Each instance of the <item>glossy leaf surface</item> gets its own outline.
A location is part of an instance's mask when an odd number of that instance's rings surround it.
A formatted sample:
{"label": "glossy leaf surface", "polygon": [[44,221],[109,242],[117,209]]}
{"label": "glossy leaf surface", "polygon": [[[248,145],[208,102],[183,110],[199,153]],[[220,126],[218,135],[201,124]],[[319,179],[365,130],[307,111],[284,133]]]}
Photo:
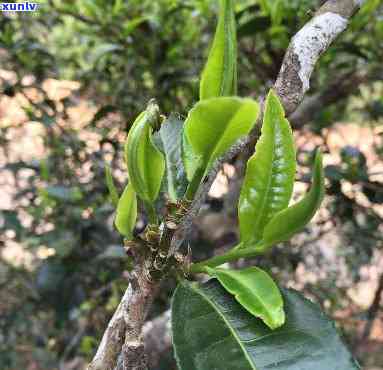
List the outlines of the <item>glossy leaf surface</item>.
{"label": "glossy leaf surface", "polygon": [[182,158],[188,181],[191,182],[193,178],[193,176],[201,165],[200,157],[197,156],[194,152],[187,136],[184,129],[183,135],[182,152]]}
{"label": "glossy leaf surface", "polygon": [[303,297],[300,293],[290,290],[282,290],[286,314],[286,323],[278,329],[271,330],[260,320],[243,309],[235,300],[218,282],[213,279],[204,284],[182,282],[176,290],[172,302],[172,320],[173,342],[178,365],[180,370],[317,370],[355,370],[360,369],[340,339],[332,322],[328,320],[318,307]]}
{"label": "glossy leaf surface", "polygon": [[207,268],[209,275],[217,278],[224,288],[235,297],[236,300],[248,311],[253,315],[260,318],[269,328],[274,329],[283,325],[285,321],[285,314],[283,308],[283,301],[279,289],[271,277],[264,271],[256,267],[250,267],[242,270],[216,269]]}
{"label": "glossy leaf surface", "polygon": [[200,100],[222,96],[231,96],[236,95],[237,85],[237,48],[236,29],[234,9],[234,0],[220,0],[220,10],[218,22],[213,43],[208,58],[206,65],[202,73],[200,85]]}
{"label": "glossy leaf surface", "polygon": [[298,232],[313,218],[323,199],[324,195],[324,173],[322,163],[322,156],[319,150],[316,155],[313,171],[313,178],[311,188],[307,194],[302,200],[290,207],[276,214],[267,225],[264,230],[263,241],[266,247],[267,246],[287,240],[293,235]]}
{"label": "glossy leaf surface", "polygon": [[106,164],[105,167],[105,174],[106,182],[109,193],[110,199],[112,203],[116,208],[117,206],[119,201],[119,197],[118,192],[115,186],[113,178],[112,173],[110,166]]}
{"label": "glossy leaf surface", "polygon": [[176,114],[172,114],[161,126],[161,128],[159,132],[165,154],[166,164],[166,169],[167,187],[169,196],[172,201],[175,201],[181,197],[182,197],[186,189],[187,184],[186,173],[183,164],[182,155],[183,122]]}
{"label": "glossy leaf surface", "polygon": [[153,128],[158,122],[159,118],[158,107],[153,103],[149,105],[147,110],[141,113],[133,124],[129,132],[127,141],[125,147],[125,156],[128,168],[129,178],[134,190],[141,199],[148,202],[153,203],[158,196],[165,170],[165,160],[163,155],[155,145],[152,138],[152,132]]}
{"label": "glossy leaf surface", "polygon": [[209,99],[199,102],[195,106],[189,113],[185,123],[185,129],[184,146],[187,150],[189,161],[185,165],[187,171],[188,179],[192,178],[197,169],[202,169],[205,173],[217,159],[222,155],[240,138],[248,134],[255,123],[259,112],[259,107],[258,103],[250,99],[244,99],[233,97],[222,97]]}
{"label": "glossy leaf surface", "polygon": [[137,217],[137,199],[136,194],[130,182],[126,187],[118,203],[116,215],[115,222],[116,227],[120,234],[124,235],[128,239],[132,238],[132,233],[134,229]]}
{"label": "glossy leaf surface", "polygon": [[290,125],[285,116],[284,110],[276,94],[271,90],[266,101],[264,117],[261,136],[255,148],[255,153],[248,161],[246,173],[242,188],[238,207],[241,242],[258,242],[262,237],[264,228],[274,214],[282,210],[288,206],[292,194],[296,167],[296,156],[293,137]]}

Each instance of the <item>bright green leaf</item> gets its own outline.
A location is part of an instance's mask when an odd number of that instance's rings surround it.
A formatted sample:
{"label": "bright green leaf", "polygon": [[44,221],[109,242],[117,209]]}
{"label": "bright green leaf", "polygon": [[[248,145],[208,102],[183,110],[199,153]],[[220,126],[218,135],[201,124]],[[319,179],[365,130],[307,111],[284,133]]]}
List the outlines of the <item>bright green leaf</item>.
{"label": "bright green leaf", "polygon": [[332,322],[321,312],[319,307],[306,299],[299,292],[282,289],[282,293],[286,315],[286,323],[281,327],[271,331],[263,322],[246,311],[236,301],[214,278],[213,279],[204,284],[182,282],[175,291],[172,302],[172,337],[179,370],[319,370],[356,370],[360,369],[340,339]]}
{"label": "bright green leaf", "polygon": [[137,201],[136,194],[130,181],[126,187],[118,203],[116,214],[115,223],[117,229],[119,233],[130,239],[132,238],[132,233],[134,229],[137,217]]}
{"label": "bright green leaf", "polygon": [[255,243],[262,238],[264,228],[273,215],[287,207],[292,194],[296,167],[296,155],[291,127],[285,116],[284,110],[276,94],[271,90],[267,97],[261,136],[255,148],[255,153],[248,161],[246,174],[242,188],[238,207],[241,241],[247,248],[249,243]]}
{"label": "bright green leaf", "polygon": [[324,173],[322,163],[322,156],[320,151],[318,150],[315,158],[315,162],[313,172],[313,179],[311,189],[302,200],[290,207],[276,214],[267,225],[264,230],[263,241],[265,248],[276,243],[287,240],[293,235],[301,230],[312,218],[314,216],[322,201],[324,196]]}
{"label": "bright green leaf", "polygon": [[245,269],[239,270],[219,269],[205,268],[211,277],[216,277],[227,291],[234,295],[235,299],[248,311],[253,315],[260,318],[270,329],[275,329],[283,325],[285,321],[285,313],[283,309],[283,300],[279,289],[271,277],[264,271],[256,267],[251,267]]}
{"label": "bright green leaf", "polygon": [[188,138],[186,134],[185,135],[186,130],[183,131],[182,148],[182,158],[184,167],[186,171],[187,179],[189,182],[192,181],[194,175],[200,166],[201,166],[200,159],[194,152]]}
{"label": "bright green leaf", "polygon": [[153,142],[152,135],[153,128],[159,123],[159,116],[158,107],[155,103],[150,103],[146,111],[141,113],[131,127],[125,147],[125,154],[128,170],[130,180],[133,187],[138,196],[144,201],[152,203],[157,199],[160,189],[165,170],[165,160],[163,155]]}
{"label": "bright green leaf", "polygon": [[229,149],[240,138],[247,135],[256,122],[259,111],[259,106],[256,101],[249,99],[244,99],[233,97],[221,97],[204,100],[198,103],[195,106],[189,113],[185,122],[184,149],[188,154],[189,159],[189,163],[185,162],[185,166],[189,180],[192,179],[198,168],[205,174],[213,163]]}
{"label": "bright green leaf", "polygon": [[231,96],[236,95],[237,85],[237,51],[236,28],[233,0],[220,0],[220,10],[218,22],[213,44],[209,55],[208,60],[201,77],[200,88],[200,100],[222,96]]}
{"label": "bright green leaf", "polygon": [[105,174],[107,187],[109,191],[110,198],[112,202],[112,204],[116,207],[118,206],[119,198],[118,192],[115,186],[113,178],[112,173],[110,166],[106,164],[105,167]]}
{"label": "bright green leaf", "polygon": [[166,169],[167,187],[169,196],[172,201],[175,201],[184,195],[187,184],[186,174],[184,168],[181,154],[182,150],[183,122],[176,114],[171,114],[169,118],[162,124],[159,132],[166,160]]}

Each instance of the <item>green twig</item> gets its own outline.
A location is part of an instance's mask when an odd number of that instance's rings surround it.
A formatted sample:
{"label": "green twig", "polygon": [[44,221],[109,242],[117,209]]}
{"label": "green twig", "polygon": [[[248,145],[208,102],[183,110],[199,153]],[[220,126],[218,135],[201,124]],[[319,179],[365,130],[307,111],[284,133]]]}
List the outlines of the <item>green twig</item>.
{"label": "green twig", "polygon": [[222,255],[213,257],[205,261],[199,262],[201,263],[196,263],[191,265],[189,271],[192,273],[197,273],[206,272],[206,267],[216,267],[225,263],[237,260],[241,258],[247,258],[254,257],[259,255],[264,254],[265,249],[263,245],[258,244],[256,247],[239,249],[233,249],[227,253]]}
{"label": "green twig", "polygon": [[185,198],[188,200],[193,200],[196,193],[203,177],[204,175],[204,170],[201,168],[197,170],[196,171],[191,181],[188,186],[185,194]]}

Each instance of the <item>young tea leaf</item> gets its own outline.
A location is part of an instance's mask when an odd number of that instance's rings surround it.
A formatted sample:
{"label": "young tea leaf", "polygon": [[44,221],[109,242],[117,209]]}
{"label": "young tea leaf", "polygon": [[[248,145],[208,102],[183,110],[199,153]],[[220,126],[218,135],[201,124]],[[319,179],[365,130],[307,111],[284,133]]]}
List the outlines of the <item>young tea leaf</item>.
{"label": "young tea leaf", "polygon": [[171,200],[175,202],[178,199],[185,193],[187,182],[185,170],[183,165],[182,154],[183,121],[175,114],[171,114],[169,118],[162,124],[159,132],[165,154],[166,164],[166,173],[168,194]]}
{"label": "young tea leaf", "polygon": [[106,182],[109,193],[110,199],[113,205],[116,207],[118,206],[119,198],[118,192],[115,186],[113,178],[111,169],[109,165],[107,164],[105,164],[105,172]]}
{"label": "young tea leaf", "polygon": [[263,236],[263,243],[265,247],[267,247],[279,242],[287,240],[293,235],[301,230],[312,218],[314,216],[322,201],[324,196],[324,175],[322,161],[322,153],[318,150],[316,154],[313,172],[313,177],[311,189],[303,199],[294,205],[283,210],[275,215],[267,225],[265,228]]}
{"label": "young tea leaf", "polygon": [[182,159],[184,167],[186,171],[187,179],[190,183],[192,180],[194,175],[198,169],[201,165],[200,157],[197,156],[194,152],[188,138],[186,134],[185,135],[186,130],[183,131],[182,148]]}
{"label": "young tea leaf", "polygon": [[240,196],[238,209],[241,241],[246,248],[250,244],[258,242],[262,237],[264,228],[274,214],[286,208],[292,195],[296,164],[296,155],[293,137],[290,125],[285,116],[284,110],[276,94],[271,90],[267,97],[261,136],[255,148],[255,154],[248,160],[246,173]]}
{"label": "young tea leaf", "polygon": [[236,95],[237,85],[237,48],[236,29],[234,7],[234,0],[220,0],[220,10],[218,22],[212,47],[208,59],[207,63],[202,73],[200,85],[200,100],[222,96],[231,96]]}
{"label": "young tea leaf", "polygon": [[115,223],[116,227],[120,234],[124,235],[126,238],[131,239],[132,237],[132,233],[134,229],[137,217],[137,201],[136,194],[130,181],[126,187],[118,203],[116,214]]}
{"label": "young tea leaf", "polygon": [[153,128],[159,123],[159,116],[158,107],[155,103],[150,103],[146,111],[142,112],[137,118],[130,129],[125,147],[125,158],[127,163],[130,182],[138,196],[144,201],[152,203],[157,199],[160,189],[165,170],[165,161],[163,155],[153,142],[152,135]]}
{"label": "young tea leaf", "polygon": [[204,284],[183,282],[177,287],[172,300],[172,339],[179,370],[303,370],[360,370],[340,338],[333,324],[321,311],[319,307],[306,299],[296,291],[281,289],[286,315],[286,324],[272,331],[260,320],[245,310],[214,278]]}
{"label": "young tea leaf", "polygon": [[279,289],[271,277],[264,271],[256,267],[251,267],[240,270],[234,270],[205,268],[210,276],[217,278],[222,285],[229,293],[233,294],[236,300],[248,311],[254,316],[259,318],[271,329],[275,329],[283,325],[285,321],[285,313],[283,309],[283,300]]}
{"label": "young tea leaf", "polygon": [[248,134],[255,123],[259,112],[259,106],[257,102],[250,99],[244,99],[233,97],[221,97],[208,99],[197,103],[194,108],[190,111],[185,122],[184,135],[184,150],[187,154],[189,159],[188,163],[184,162],[188,177],[188,179],[192,179],[198,170],[202,170],[201,176],[208,171],[215,160],[225,153],[238,139]]}

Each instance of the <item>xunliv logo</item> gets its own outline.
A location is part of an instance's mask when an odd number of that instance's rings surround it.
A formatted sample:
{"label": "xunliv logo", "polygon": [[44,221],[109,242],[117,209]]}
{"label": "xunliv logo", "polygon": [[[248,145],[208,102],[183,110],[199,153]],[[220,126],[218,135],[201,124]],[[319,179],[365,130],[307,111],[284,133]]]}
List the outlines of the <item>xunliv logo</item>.
{"label": "xunliv logo", "polygon": [[26,1],[28,2],[20,3],[8,3],[0,2],[0,11],[19,12],[32,12],[37,10],[39,5],[38,3],[34,3],[30,2]]}

